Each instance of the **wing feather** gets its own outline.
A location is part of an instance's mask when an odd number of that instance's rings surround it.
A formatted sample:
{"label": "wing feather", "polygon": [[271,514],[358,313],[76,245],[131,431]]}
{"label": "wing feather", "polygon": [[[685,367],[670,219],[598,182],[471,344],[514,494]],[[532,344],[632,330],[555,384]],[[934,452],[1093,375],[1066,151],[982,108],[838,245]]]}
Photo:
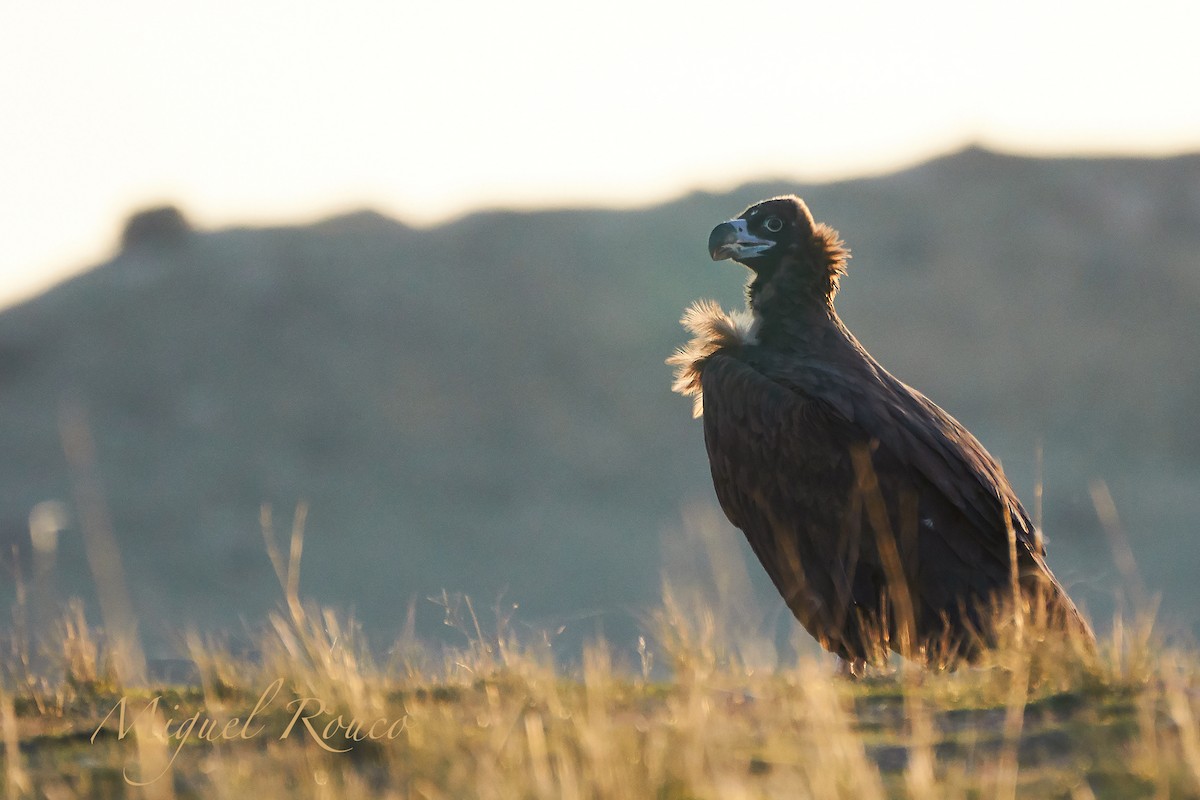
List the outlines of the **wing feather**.
{"label": "wing feather", "polygon": [[814,365],[792,358],[784,375],[755,362],[748,348],[729,348],[710,354],[700,366],[705,436],[717,496],[728,518],[739,528],[800,621],[832,650],[853,652],[853,646],[830,641],[855,635],[848,617],[855,609],[877,607],[885,580],[877,547],[855,540],[861,535],[863,508],[853,500],[859,485],[851,455],[855,447],[868,450],[895,535],[911,541],[904,557],[912,560],[915,611],[927,629],[1005,587],[1010,579],[1010,555],[1004,508],[1014,526],[1021,572],[1042,575],[1062,593],[1045,565],[1030,521],[996,462],[968,431],[922,395],[887,375],[873,386],[827,364]]}

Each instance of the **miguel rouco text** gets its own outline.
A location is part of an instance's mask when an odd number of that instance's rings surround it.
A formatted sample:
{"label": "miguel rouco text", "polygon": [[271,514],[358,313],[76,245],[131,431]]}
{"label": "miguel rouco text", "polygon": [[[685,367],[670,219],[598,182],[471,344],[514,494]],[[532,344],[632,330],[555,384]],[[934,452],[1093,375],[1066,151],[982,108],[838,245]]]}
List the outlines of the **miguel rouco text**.
{"label": "miguel rouco text", "polygon": [[214,742],[236,740],[250,740],[264,735],[277,736],[280,741],[294,736],[310,739],[327,752],[347,753],[359,742],[397,739],[407,728],[407,717],[364,719],[331,714],[328,705],[319,697],[296,697],[285,705],[291,717],[279,731],[268,730],[268,724],[263,718],[284,685],[284,679],[277,679],[263,691],[252,710],[245,718],[235,717],[218,720],[200,711],[181,719],[173,719],[160,706],[163,700],[161,695],[154,696],[139,709],[130,709],[128,698],[122,697],[101,721],[91,736],[93,744],[109,721],[116,716],[118,740],[122,740],[140,725],[147,725],[149,735],[170,744],[170,757],[160,774],[150,777],[143,775],[137,780],[130,776],[128,768],[124,772],[125,779],[130,785],[145,786],[161,778],[173,765],[182,747],[190,741]]}

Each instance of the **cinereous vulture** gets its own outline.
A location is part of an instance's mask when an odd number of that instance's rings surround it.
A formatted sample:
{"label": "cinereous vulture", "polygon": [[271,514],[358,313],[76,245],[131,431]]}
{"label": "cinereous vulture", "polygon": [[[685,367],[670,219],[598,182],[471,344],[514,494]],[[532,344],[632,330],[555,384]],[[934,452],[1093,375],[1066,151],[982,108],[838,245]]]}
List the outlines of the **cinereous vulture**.
{"label": "cinereous vulture", "polygon": [[949,665],[974,657],[997,641],[1002,624],[1036,622],[1040,631],[1093,642],[1091,631],[1047,565],[1040,536],[999,465],[972,434],[937,405],[887,372],[850,333],[833,307],[849,253],[835,230],[815,222],[804,202],[793,195],[764,200],[712,230],[708,247],[713,260],[733,259],[750,270],[747,311],[726,313],[711,301],[696,302],[681,320],[694,338],[668,361],[677,368],[674,391],[694,398],[694,414],[701,417],[716,495],[731,523],[740,528],[794,615],[824,647],[842,657],[852,673],[886,659],[889,649],[931,665]]}

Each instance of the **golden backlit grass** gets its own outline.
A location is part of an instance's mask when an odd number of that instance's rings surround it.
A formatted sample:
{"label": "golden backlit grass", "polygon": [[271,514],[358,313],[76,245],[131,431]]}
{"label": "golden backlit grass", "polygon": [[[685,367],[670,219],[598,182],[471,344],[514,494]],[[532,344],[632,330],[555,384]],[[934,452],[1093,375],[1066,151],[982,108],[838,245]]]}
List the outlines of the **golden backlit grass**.
{"label": "golden backlit grass", "polygon": [[1147,616],[1115,621],[1095,653],[1025,625],[976,666],[932,672],[895,660],[858,681],[840,676],[831,658],[813,652],[781,659],[737,607],[738,581],[717,573],[706,586],[665,587],[661,606],[645,620],[645,639],[625,656],[596,641],[568,668],[545,641],[522,641],[502,619],[482,618],[467,598],[441,597],[449,620],[467,635],[460,649],[436,649],[405,637],[382,658],[371,652],[353,619],[302,602],[299,592],[300,526],[285,557],[264,520],[268,549],[286,600],[261,627],[254,656],[236,656],[218,641],[191,634],[186,643],[199,679],[186,686],[129,685],[116,666],[121,663],[75,605],[36,654],[16,634],[8,641],[0,710],[5,798],[161,797],[200,798],[884,798],[1155,798],[1200,796],[1200,657],[1160,642]]}
{"label": "golden backlit grass", "polygon": [[[577,668],[561,668],[545,646],[527,646],[502,631],[477,635],[466,648],[443,653],[408,645],[386,664],[373,661],[351,620],[295,602],[262,628],[260,658],[240,659],[195,636],[189,642],[201,686],[118,688],[108,655],[97,653],[92,632],[72,621],[65,625],[52,678],[11,672],[0,702],[7,797],[270,797],[585,798],[1174,797],[1200,794],[1200,738],[1197,727],[1198,662],[1193,654],[1162,648],[1148,633],[1118,626],[1095,657],[1062,650],[1053,644],[996,651],[985,664],[952,672],[922,672],[899,664],[858,681],[838,677],[831,661],[813,655],[767,669],[748,664],[721,640],[712,609],[689,606],[669,592],[642,655],[660,666],[619,665],[603,643],[587,648]],[[114,709],[124,696],[129,717],[123,739]],[[247,730],[244,719],[274,686],[275,692]],[[312,726],[292,718],[302,704]],[[143,711],[157,695],[157,716]],[[195,717],[187,737],[180,725]]]}

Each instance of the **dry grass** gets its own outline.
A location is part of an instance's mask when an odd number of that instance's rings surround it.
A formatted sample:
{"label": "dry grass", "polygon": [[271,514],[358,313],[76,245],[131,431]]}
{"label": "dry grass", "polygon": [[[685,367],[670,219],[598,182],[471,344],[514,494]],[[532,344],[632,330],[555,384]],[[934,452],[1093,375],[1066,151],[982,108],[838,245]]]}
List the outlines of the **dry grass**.
{"label": "dry grass", "polygon": [[[944,674],[897,667],[855,682],[837,676],[830,661],[810,656],[769,670],[751,666],[717,638],[712,608],[685,608],[670,594],[658,616],[658,631],[645,649],[671,668],[665,679],[619,666],[603,643],[587,648],[578,669],[558,668],[546,649],[486,635],[435,663],[429,652],[380,667],[359,647],[354,625],[335,614],[297,606],[263,626],[261,659],[240,660],[197,638],[191,639],[201,687],[121,693],[104,679],[26,685],[0,697],[8,797],[156,796],[161,797],[464,797],[601,798],[1158,797],[1195,795],[1200,789],[1200,742],[1196,694],[1200,672],[1195,657],[1172,650],[1130,653],[1146,636],[1107,641],[1103,655],[1085,661],[1076,654],[1002,650],[984,666]],[[145,714],[122,740],[117,715],[101,721],[123,695],[131,718],[157,695],[159,718]],[[307,702],[313,729],[293,717]],[[249,729],[241,724],[260,705]]]}
{"label": "dry grass", "polygon": [[[235,656],[215,641],[191,634],[187,644],[199,678],[192,687],[123,688],[111,645],[88,627],[76,605],[35,655],[16,633],[10,640],[0,707],[7,798],[155,797],[448,798],[992,798],[1035,797],[1106,798],[1200,796],[1200,657],[1162,645],[1145,615],[1129,626],[1118,619],[1096,653],[1055,639],[1025,622],[979,665],[954,671],[926,671],[898,659],[858,681],[839,677],[830,658],[810,651],[788,659],[759,633],[747,608],[745,577],[701,518],[690,519],[691,551],[707,551],[708,579],[664,590],[662,607],[646,620],[646,636],[626,659],[600,641],[585,649],[577,667],[564,667],[546,643],[519,641],[503,618],[482,620],[469,600],[445,595],[437,601],[466,636],[467,646],[441,651],[405,638],[384,662],[373,657],[353,619],[303,603],[298,590],[303,521],[301,508],[285,556],[264,513],[263,528],[286,602],[261,628],[256,657]],[[117,712],[124,697],[124,728]]]}

